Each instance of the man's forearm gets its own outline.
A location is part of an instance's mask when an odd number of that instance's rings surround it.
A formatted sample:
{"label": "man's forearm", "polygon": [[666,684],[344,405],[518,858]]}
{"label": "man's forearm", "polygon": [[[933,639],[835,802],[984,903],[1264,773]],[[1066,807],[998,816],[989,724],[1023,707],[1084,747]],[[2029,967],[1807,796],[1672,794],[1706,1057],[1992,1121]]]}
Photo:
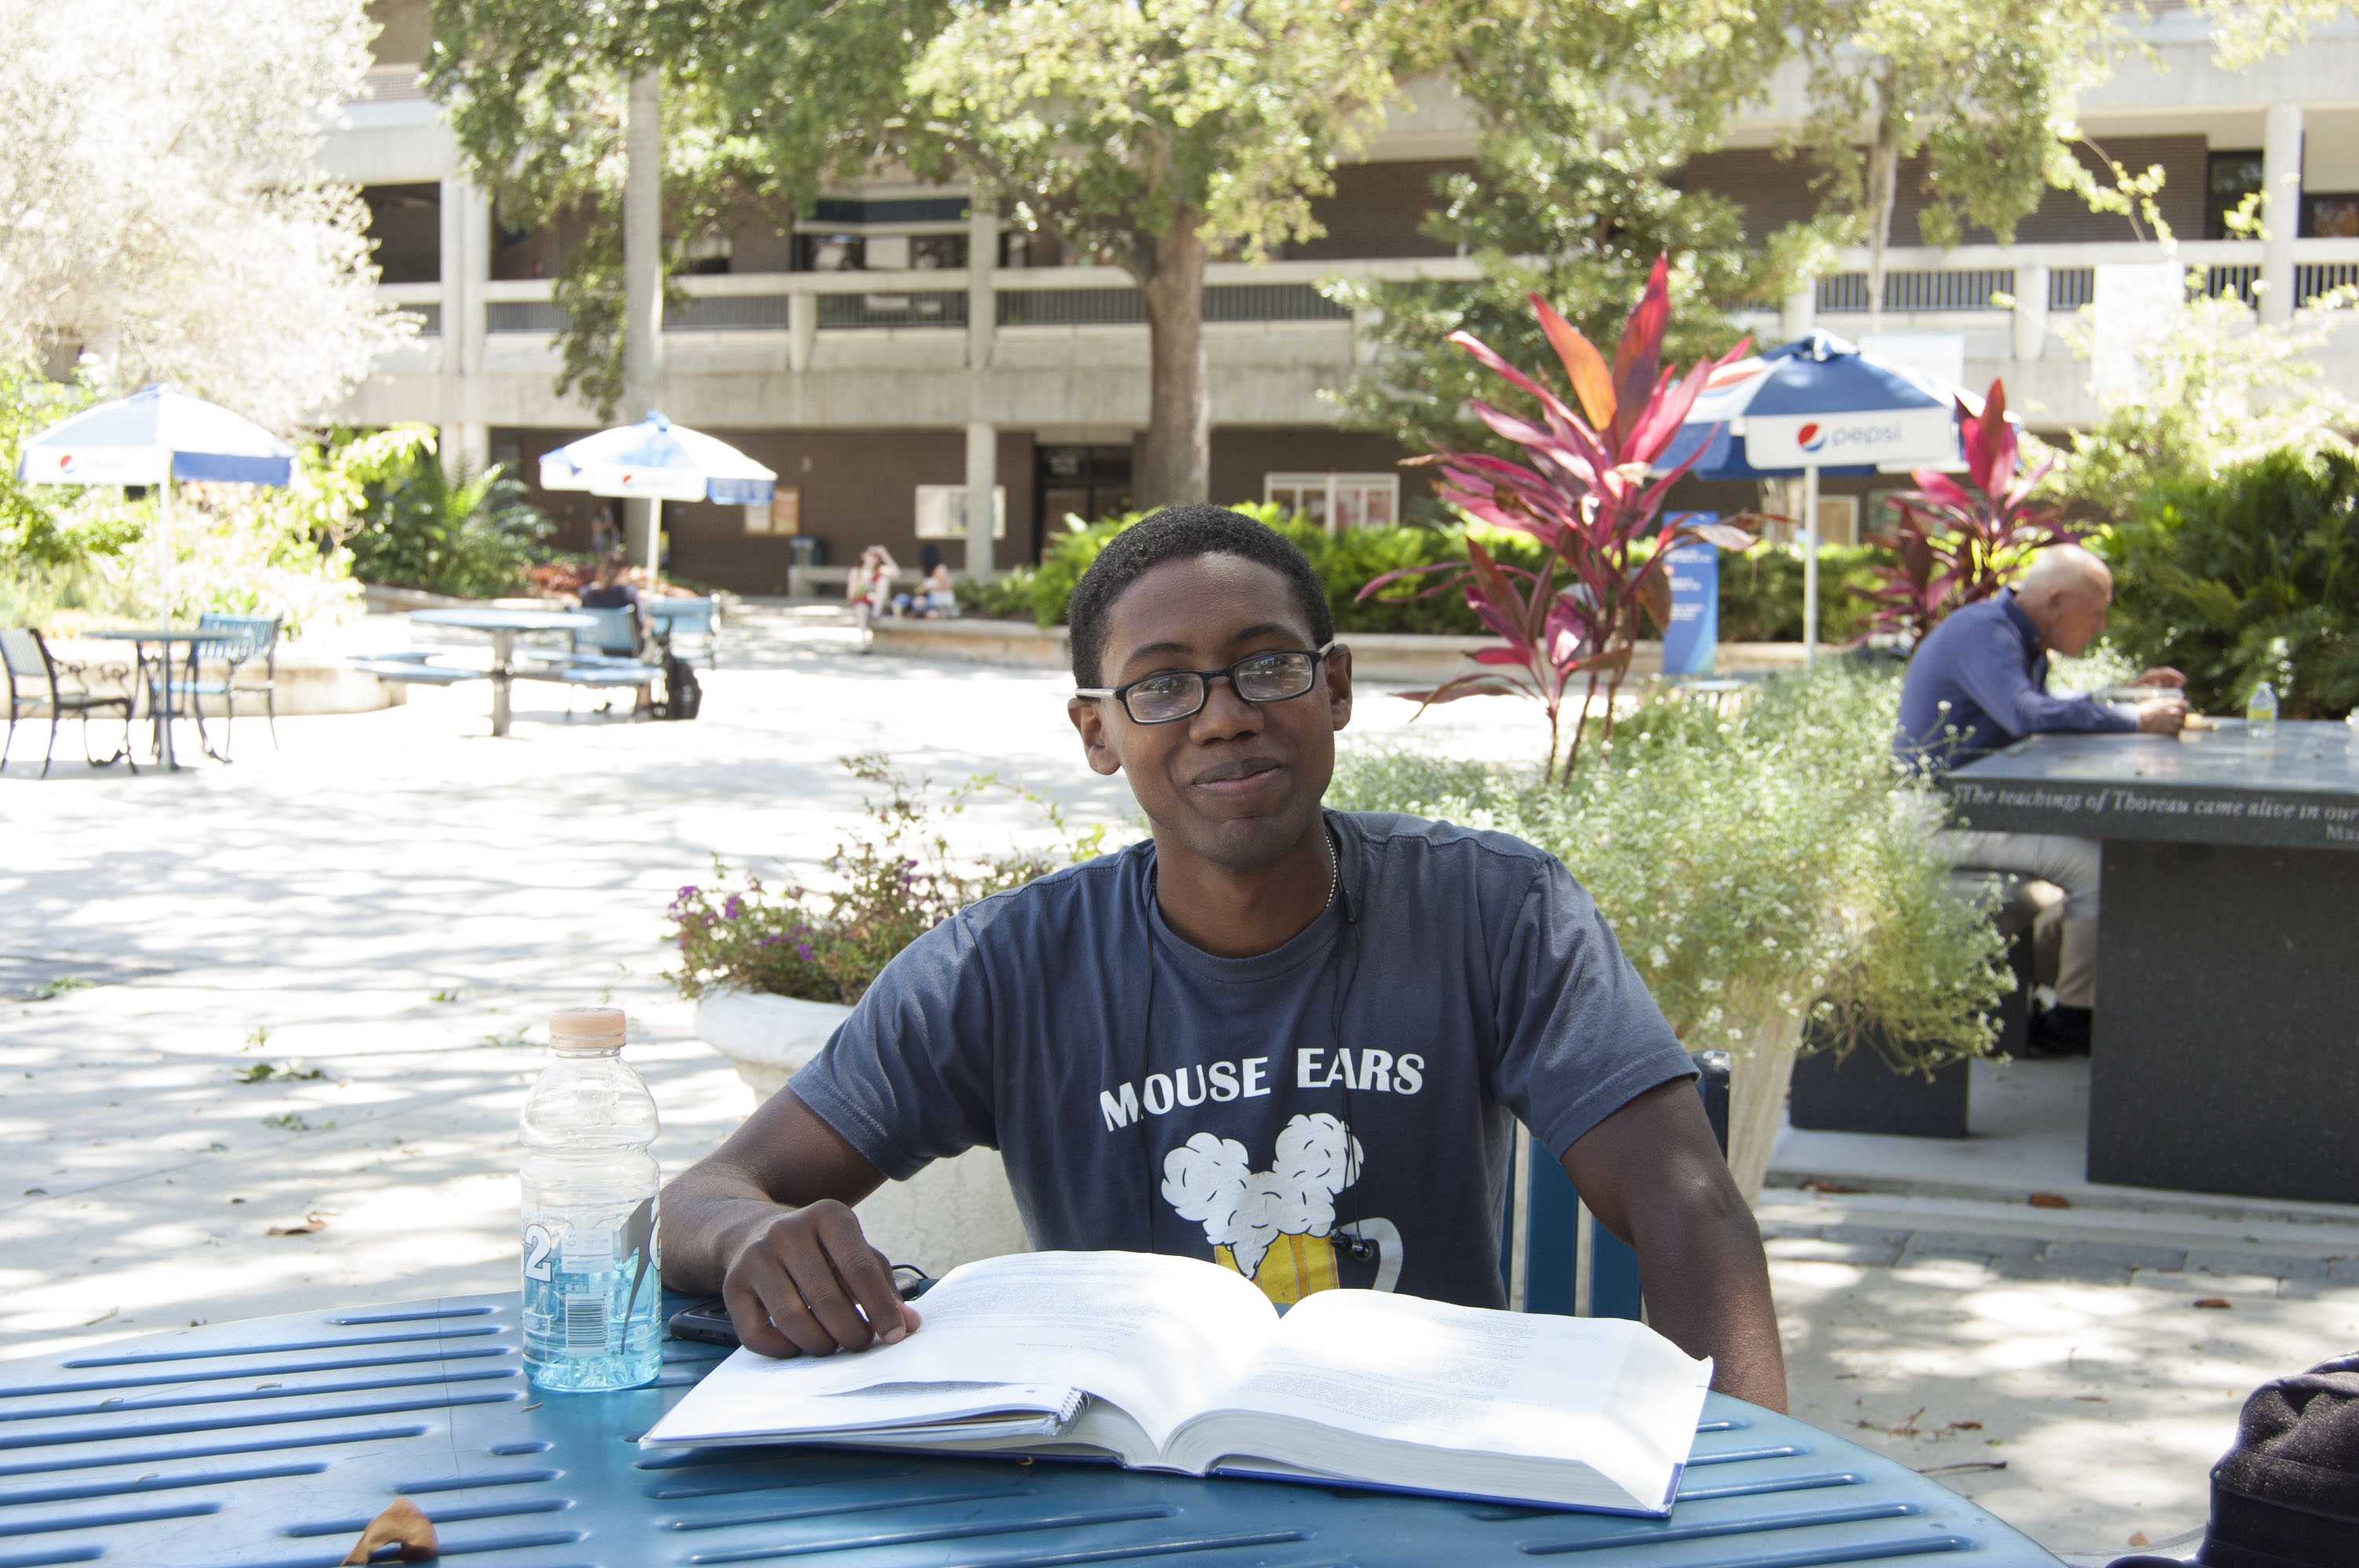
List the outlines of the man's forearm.
{"label": "man's forearm", "polygon": [[662,1197],[662,1272],[665,1283],[674,1289],[710,1295],[718,1293],[730,1260],[745,1233],[778,1215],[785,1206],[771,1198],[747,1173],[708,1160],[682,1173],[665,1189]]}
{"label": "man's forearm", "polygon": [[1632,1219],[1649,1325],[1691,1355],[1713,1358],[1715,1389],[1782,1413],[1787,1406],[1787,1390],[1776,1313],[1757,1225],[1740,1201],[1701,1207],[1665,1205]]}

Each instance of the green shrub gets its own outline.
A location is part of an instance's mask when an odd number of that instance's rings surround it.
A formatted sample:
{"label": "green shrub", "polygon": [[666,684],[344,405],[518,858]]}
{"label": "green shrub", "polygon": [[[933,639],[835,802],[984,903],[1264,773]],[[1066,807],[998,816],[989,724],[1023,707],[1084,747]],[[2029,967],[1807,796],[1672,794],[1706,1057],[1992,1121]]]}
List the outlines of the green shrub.
{"label": "green shrub", "polygon": [[1957,897],[1925,828],[1940,816],[1930,784],[1897,773],[1887,750],[1897,713],[1898,675],[1843,660],[1777,682],[1733,718],[1694,702],[1654,701],[1617,726],[1612,744],[1564,785],[1544,784],[1538,769],[1458,761],[1412,750],[1344,755],[1328,801],[1338,808],[1401,811],[1512,833],[1558,855],[1595,901],[1674,1029],[1690,1048],[1745,1049],[1765,1015],[1812,1010],[1838,1049],[1865,1037],[1898,1068],[1917,1071],[1987,1052],[1995,1038],[1988,1012],[2008,984],[2003,944],[1986,913]]}
{"label": "green shrub", "polygon": [[498,466],[451,477],[429,449],[420,449],[401,468],[370,486],[364,524],[347,539],[354,575],[366,581],[464,598],[490,598],[523,590],[527,569],[546,557],[545,543],[554,528],[549,518],[526,501],[527,488]]}
{"label": "green shrub", "polygon": [[[1235,509],[1279,531],[1302,550],[1322,580],[1338,632],[1488,636],[1460,594],[1420,598],[1417,583],[1396,584],[1377,598],[1362,603],[1356,597],[1365,583],[1388,571],[1462,559],[1457,529],[1407,526],[1353,528],[1332,535],[1302,517],[1282,515],[1275,505],[1245,503]],[[1742,555],[1724,554],[1721,568],[1721,642],[1800,641],[1803,562],[1799,547],[1764,544]],[[1058,535],[1030,581],[1032,616],[1044,628],[1062,624],[1073,588],[1109,541],[1148,514],[1136,512]],[[1845,643],[1866,633],[1871,608],[1855,591],[1874,588],[1878,553],[1873,546],[1823,546],[1820,553],[1821,641]],[[1484,545],[1502,564],[1537,569],[1541,553],[1536,542],[1492,529],[1484,535]]]}
{"label": "green shrub", "polygon": [[1019,565],[984,582],[963,578],[954,579],[953,589],[960,615],[1005,620],[1032,620],[1034,583],[1038,568]]}
{"label": "green shrub", "polygon": [[2134,507],[2132,517],[2099,544],[2116,571],[2111,637],[2140,665],[2174,665],[2188,676],[2190,703],[2199,711],[2241,713],[2253,685],[2265,678],[2279,684],[2280,710],[2286,718],[2340,718],[2359,704],[2359,463],[2349,454],[2278,451],[2228,470],[2213,480],[2187,480],[2163,488]]}

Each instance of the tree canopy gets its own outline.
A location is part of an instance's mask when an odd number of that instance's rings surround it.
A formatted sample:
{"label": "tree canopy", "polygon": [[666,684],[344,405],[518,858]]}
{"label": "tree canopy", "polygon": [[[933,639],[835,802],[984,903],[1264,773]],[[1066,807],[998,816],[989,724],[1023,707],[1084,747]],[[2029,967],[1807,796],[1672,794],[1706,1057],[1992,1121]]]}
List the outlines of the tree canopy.
{"label": "tree canopy", "polygon": [[361,92],[371,29],[355,0],[0,0],[0,32],[10,43],[0,81],[0,359],[61,369],[78,354],[90,354],[93,386],[110,393],[171,379],[281,430],[319,416],[344,396],[398,334],[376,299],[364,210],[354,191],[324,179],[316,158],[321,121]]}

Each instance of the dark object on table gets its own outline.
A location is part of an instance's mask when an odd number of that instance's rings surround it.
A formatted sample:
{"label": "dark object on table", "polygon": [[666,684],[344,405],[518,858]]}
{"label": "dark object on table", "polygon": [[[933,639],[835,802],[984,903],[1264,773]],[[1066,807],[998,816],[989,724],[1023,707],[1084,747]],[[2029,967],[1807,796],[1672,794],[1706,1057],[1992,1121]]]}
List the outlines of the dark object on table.
{"label": "dark object on table", "polygon": [[[741,1342],[723,1300],[715,1296],[672,1314],[668,1321],[668,1332],[673,1339],[737,1348]],[[936,1282],[932,1277],[912,1265],[891,1265],[892,1281],[905,1302],[918,1300]]]}
{"label": "dark object on table", "polygon": [[[4,769],[20,713],[32,718],[46,708],[51,721],[40,777],[46,777],[53,757],[57,730],[64,716],[79,715],[82,725],[85,759],[93,768],[125,761],[136,774],[137,766],[131,757],[130,729],[136,697],[127,683],[121,696],[105,696],[91,687],[89,666],[54,658],[38,629],[17,628],[0,630],[0,675],[7,685],[8,719],[5,740],[0,741],[0,769]],[[102,761],[89,756],[88,724],[92,711],[119,710],[126,726],[124,743],[119,752]],[[128,674],[118,666],[102,666],[100,672],[124,681]],[[20,690],[19,681],[34,683],[36,690]]]}
{"label": "dark object on table", "polygon": [[[224,713],[224,741],[220,753],[207,752],[227,762],[233,741],[236,696],[263,696],[274,750],[279,748],[275,727],[275,655],[283,617],[246,617],[207,612],[199,617],[199,631],[222,633],[219,637],[193,643],[188,681],[179,688],[188,696],[190,714],[197,719],[201,744],[205,730],[199,699],[214,695],[223,699]],[[239,683],[239,670],[258,657],[264,662],[263,680]],[[201,666],[205,661],[218,661],[224,666],[219,682],[203,679]]]}
{"label": "dark object on table", "polygon": [[[1811,1049],[1797,1060],[1791,1083],[1788,1113],[1792,1125],[1802,1130],[1963,1139],[1969,1132],[1970,1064],[1955,1061],[1930,1075],[1894,1072],[1877,1049],[1879,1026],[1871,1022],[1864,1026],[1871,1033],[1840,1058],[1832,1050]],[[1953,883],[1993,884],[1998,900],[1992,915],[2006,943],[2015,985],[1998,1007],[1998,1054],[2014,1056],[2027,1054],[2027,1019],[2034,967],[2034,930],[2040,904],[2028,892],[2028,880],[1977,871],[1954,872]],[[1827,1044],[1827,1028],[1813,1021],[1805,1042],[1814,1048]]]}
{"label": "dark object on table", "polygon": [[[2193,1563],[2203,1568],[2347,1568],[2359,1562],[2359,1354],[2326,1361],[2305,1374],[2272,1380],[2249,1398],[2243,1408],[2236,1443],[2213,1468],[2212,1512],[2202,1546]],[[2118,1560],[2112,1568],[2180,1568],[2174,1559],[2141,1556]]]}

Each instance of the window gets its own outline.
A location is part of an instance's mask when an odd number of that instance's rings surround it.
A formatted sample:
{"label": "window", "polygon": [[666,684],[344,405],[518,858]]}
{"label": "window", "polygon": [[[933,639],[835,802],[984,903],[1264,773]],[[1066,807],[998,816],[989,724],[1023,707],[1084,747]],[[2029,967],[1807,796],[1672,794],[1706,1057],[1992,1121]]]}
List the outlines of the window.
{"label": "window", "polygon": [[[962,540],[967,537],[967,488],[962,485],[919,485],[916,487],[916,535],[919,539]],[[993,535],[995,540],[1006,538],[1006,488],[1000,485],[994,490],[995,513]]]}
{"label": "window", "polygon": [[2227,227],[2226,219],[2248,195],[2260,192],[2264,185],[2264,159],[2260,151],[2214,151],[2209,153],[2205,238],[2215,240],[2239,237]]}
{"label": "window", "polygon": [[967,264],[968,238],[962,234],[929,234],[910,236],[908,243],[908,265],[915,270],[963,270]]}
{"label": "window", "polygon": [[794,270],[811,272],[840,272],[864,270],[865,266],[865,241],[861,235],[846,233],[807,232],[795,235]]}
{"label": "window", "polygon": [[2300,233],[2302,237],[2359,239],[2359,192],[2311,193],[2306,195]]}
{"label": "window", "polygon": [[1383,473],[1272,473],[1266,475],[1265,500],[1278,504],[1332,533],[1345,528],[1391,525],[1399,520],[1397,475]]}

